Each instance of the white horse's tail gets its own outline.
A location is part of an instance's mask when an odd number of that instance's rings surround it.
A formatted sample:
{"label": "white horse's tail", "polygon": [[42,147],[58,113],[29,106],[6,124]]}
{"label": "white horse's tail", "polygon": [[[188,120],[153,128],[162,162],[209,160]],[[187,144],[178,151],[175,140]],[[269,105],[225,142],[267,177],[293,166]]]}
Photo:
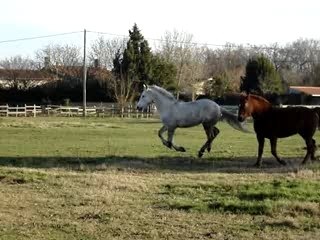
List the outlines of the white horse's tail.
{"label": "white horse's tail", "polygon": [[238,121],[238,116],[235,114],[234,114],[222,107],[220,107],[222,115],[220,119],[221,120],[225,121],[231,126],[237,130],[248,133],[250,132],[249,130],[245,128],[245,122],[242,122]]}

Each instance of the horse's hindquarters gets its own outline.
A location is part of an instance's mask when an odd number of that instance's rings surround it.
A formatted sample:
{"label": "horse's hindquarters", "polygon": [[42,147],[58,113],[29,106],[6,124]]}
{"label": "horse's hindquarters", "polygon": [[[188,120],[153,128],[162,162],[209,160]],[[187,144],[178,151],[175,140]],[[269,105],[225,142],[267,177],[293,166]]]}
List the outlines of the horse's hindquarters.
{"label": "horse's hindquarters", "polygon": [[264,114],[262,114],[258,117],[254,117],[254,128],[255,132],[268,138],[272,137],[283,138],[291,136],[295,134],[299,134],[304,137],[313,136],[318,126],[318,118],[317,114],[309,109],[305,108],[291,108],[289,109],[275,109]]}

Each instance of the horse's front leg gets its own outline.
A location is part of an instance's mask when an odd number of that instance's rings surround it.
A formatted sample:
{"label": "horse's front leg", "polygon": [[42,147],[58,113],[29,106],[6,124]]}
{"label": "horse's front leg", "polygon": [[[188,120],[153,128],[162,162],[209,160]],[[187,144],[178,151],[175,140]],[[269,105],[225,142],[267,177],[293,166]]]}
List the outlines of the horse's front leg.
{"label": "horse's front leg", "polygon": [[168,144],[169,142],[171,146],[177,151],[184,152],[186,151],[184,147],[180,146],[177,146],[173,144],[173,137],[175,130],[176,129],[168,129]]}
{"label": "horse's front leg", "polygon": [[163,144],[169,148],[173,147],[172,146],[172,143],[170,143],[166,140],[164,139],[163,134],[163,133],[167,131],[169,129],[165,126],[161,126],[163,127],[158,131],[158,135],[161,140]]}
{"label": "horse's front leg", "polygon": [[259,144],[258,149],[258,154],[257,163],[256,161],[255,166],[260,167],[261,167],[262,160],[262,156],[264,147],[265,138],[262,136],[258,136],[257,134],[258,146]]}

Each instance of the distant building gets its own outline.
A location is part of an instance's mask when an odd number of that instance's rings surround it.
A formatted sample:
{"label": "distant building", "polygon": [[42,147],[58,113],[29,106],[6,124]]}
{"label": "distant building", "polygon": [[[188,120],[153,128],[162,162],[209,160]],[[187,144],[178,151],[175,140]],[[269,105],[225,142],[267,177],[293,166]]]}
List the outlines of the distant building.
{"label": "distant building", "polygon": [[11,69],[6,69],[0,68],[0,87],[4,89],[8,89],[14,87],[14,86],[20,89],[26,89],[38,86],[40,86],[49,82],[60,80],[53,74],[49,73],[45,71],[37,70],[33,70]]}
{"label": "distant building", "polygon": [[289,95],[291,95],[291,99],[295,98],[294,102],[296,103],[294,104],[313,105],[320,105],[320,87],[310,86],[289,86]]}
{"label": "distant building", "polygon": [[[11,69],[6,69],[0,68],[0,87],[3,89],[9,89],[13,87],[20,89],[27,89],[32,88],[50,83],[54,83],[60,81],[66,81],[75,85],[80,83],[83,78],[83,66],[57,66],[55,67],[47,67],[40,70]],[[107,69],[103,69],[98,67],[89,67],[87,70],[87,75],[92,78],[99,80],[108,79],[111,73]]]}

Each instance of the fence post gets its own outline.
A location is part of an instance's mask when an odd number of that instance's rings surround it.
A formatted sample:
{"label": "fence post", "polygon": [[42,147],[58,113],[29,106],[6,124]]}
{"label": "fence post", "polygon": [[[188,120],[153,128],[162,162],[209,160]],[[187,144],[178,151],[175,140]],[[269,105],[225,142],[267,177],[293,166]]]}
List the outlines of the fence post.
{"label": "fence post", "polygon": [[33,116],[36,117],[36,105],[34,103],[34,107],[33,114],[34,112]]}
{"label": "fence post", "polygon": [[6,113],[7,118],[9,115],[9,105],[7,103],[6,108],[7,108]]}
{"label": "fence post", "polygon": [[132,105],[130,103],[128,106],[128,118],[131,118]]}

